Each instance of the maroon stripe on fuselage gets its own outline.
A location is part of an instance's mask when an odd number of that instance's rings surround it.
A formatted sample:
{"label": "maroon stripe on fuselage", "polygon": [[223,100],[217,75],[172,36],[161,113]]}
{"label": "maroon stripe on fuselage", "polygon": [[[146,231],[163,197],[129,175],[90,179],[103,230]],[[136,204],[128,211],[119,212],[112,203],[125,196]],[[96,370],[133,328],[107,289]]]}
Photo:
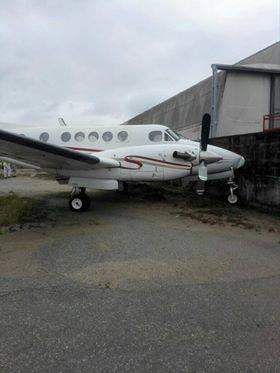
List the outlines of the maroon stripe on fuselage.
{"label": "maroon stripe on fuselage", "polygon": [[100,152],[104,150],[100,149],[96,149],[88,148],[72,147],[66,147],[69,149],[79,151],[83,151],[96,152]]}
{"label": "maroon stripe on fuselage", "polygon": [[188,167],[192,164],[189,165],[180,163],[176,163],[160,160],[152,158],[141,156],[140,156],[135,155],[130,157],[133,157],[143,159],[154,161],[165,164],[175,165],[179,166]]}
{"label": "maroon stripe on fuselage", "polygon": [[119,168],[128,169],[135,169],[133,170],[141,168],[143,165],[141,161],[140,161],[129,159],[129,157],[134,157],[132,156],[126,156],[125,158],[124,156],[124,161],[128,162],[129,163],[135,164],[139,166],[138,168],[133,168],[122,166]]}
{"label": "maroon stripe on fuselage", "polygon": [[[165,164],[176,166],[187,167],[185,168],[192,167],[192,163],[188,164],[175,163],[161,160],[153,158],[142,156],[134,155],[130,155],[125,157],[124,158],[124,159],[126,162],[135,164],[139,166],[137,169],[141,168],[143,165],[141,161],[138,161],[133,159],[129,159],[130,157],[133,158],[138,158],[140,159],[154,161],[160,163],[164,165]],[[98,152],[104,151],[101,149],[86,148],[74,147],[66,147],[69,149],[79,151]],[[134,169],[135,171],[135,168],[131,168],[123,166],[119,167],[125,169]]]}
{"label": "maroon stripe on fuselage", "polygon": [[[129,159],[132,158],[139,158],[145,160],[145,159],[148,160],[156,162],[161,163],[164,168],[164,165],[180,166],[188,169],[191,168],[192,168],[192,163],[188,164],[182,164],[165,161],[160,160],[152,158],[141,156],[134,155],[130,155],[125,157],[124,156],[124,160],[129,163],[133,163],[139,165],[139,167],[138,169],[142,167],[143,165],[141,161],[138,161],[134,159]],[[121,168],[128,169],[136,170],[135,168],[131,168],[123,166],[121,166]]]}

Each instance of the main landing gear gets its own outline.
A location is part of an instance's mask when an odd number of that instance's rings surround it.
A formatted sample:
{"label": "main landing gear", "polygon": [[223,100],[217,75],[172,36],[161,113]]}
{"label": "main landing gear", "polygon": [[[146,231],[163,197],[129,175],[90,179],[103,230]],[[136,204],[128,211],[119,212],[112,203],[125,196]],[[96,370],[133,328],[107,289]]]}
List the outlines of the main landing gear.
{"label": "main landing gear", "polygon": [[85,191],[86,191],[86,188],[74,187],[70,195],[69,204],[71,211],[75,212],[79,212],[88,210],[90,206],[91,202],[90,198],[88,196]]}
{"label": "main landing gear", "polygon": [[228,184],[230,189],[230,193],[228,197],[228,202],[231,204],[236,204],[238,202],[238,198],[236,194],[234,194],[234,189],[235,191],[238,187],[238,185],[234,183],[233,178],[230,178],[227,184]]}

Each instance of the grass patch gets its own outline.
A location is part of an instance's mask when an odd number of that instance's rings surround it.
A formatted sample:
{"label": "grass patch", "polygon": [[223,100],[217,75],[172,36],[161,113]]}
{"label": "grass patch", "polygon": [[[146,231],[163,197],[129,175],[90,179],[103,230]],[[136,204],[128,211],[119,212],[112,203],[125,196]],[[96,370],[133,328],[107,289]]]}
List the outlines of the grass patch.
{"label": "grass patch", "polygon": [[34,175],[34,177],[38,179],[49,180],[55,180],[55,176],[54,175],[43,172],[39,172],[37,171]]}
{"label": "grass patch", "polygon": [[0,226],[6,226],[14,224],[20,224],[28,221],[33,215],[38,203],[33,199],[25,197],[21,197],[11,192],[8,196],[0,196]]}

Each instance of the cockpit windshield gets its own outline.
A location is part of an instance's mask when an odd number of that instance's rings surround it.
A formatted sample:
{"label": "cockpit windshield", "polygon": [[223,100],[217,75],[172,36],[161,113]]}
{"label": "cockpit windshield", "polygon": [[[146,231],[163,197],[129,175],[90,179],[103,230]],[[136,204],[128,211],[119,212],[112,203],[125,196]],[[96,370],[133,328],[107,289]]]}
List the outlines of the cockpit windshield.
{"label": "cockpit windshield", "polygon": [[174,131],[170,129],[168,129],[165,131],[173,140],[177,141],[181,138],[185,138],[183,136],[178,134]]}

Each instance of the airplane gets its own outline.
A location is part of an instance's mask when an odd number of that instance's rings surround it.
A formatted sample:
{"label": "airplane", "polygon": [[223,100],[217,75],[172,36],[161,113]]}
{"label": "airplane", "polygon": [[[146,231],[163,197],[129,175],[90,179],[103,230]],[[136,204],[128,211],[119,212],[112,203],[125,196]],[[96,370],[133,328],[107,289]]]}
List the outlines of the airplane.
{"label": "airplane", "polygon": [[202,121],[201,142],[186,139],[166,126],[154,124],[140,125],[123,125],[107,127],[99,126],[84,128],[69,127],[63,120],[59,120],[61,127],[43,128],[33,128],[0,130],[0,159],[13,164],[46,172],[54,176],[58,183],[72,186],[69,202],[70,209],[75,212],[86,211],[90,206],[91,201],[86,193],[86,189],[113,190],[122,190],[127,182],[156,181],[165,181],[183,178],[187,180],[198,182],[197,194],[204,194],[204,184],[207,180],[228,179],[230,191],[228,198],[229,203],[233,204],[237,202],[237,196],[233,193],[237,186],[233,180],[235,170],[243,166],[245,161],[242,156],[219,147],[208,145],[211,120],[210,114],[204,114]]}

